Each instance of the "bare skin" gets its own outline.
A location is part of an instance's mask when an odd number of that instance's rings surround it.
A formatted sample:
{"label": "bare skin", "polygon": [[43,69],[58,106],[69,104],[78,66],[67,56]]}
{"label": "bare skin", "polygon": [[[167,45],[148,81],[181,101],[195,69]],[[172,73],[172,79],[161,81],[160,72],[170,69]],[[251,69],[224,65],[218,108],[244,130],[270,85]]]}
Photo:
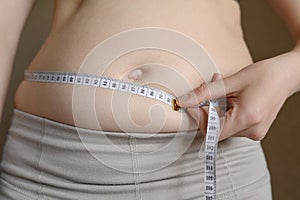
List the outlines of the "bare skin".
{"label": "bare skin", "polygon": [[[257,140],[262,139],[286,98],[299,90],[299,69],[296,64],[299,60],[299,44],[289,53],[253,65],[247,48],[244,41],[240,23],[240,12],[238,4],[231,0],[217,1],[133,1],[125,1],[66,0],[57,1],[50,33],[45,43],[28,67],[29,70],[48,71],[63,71],[76,72],[86,56],[96,45],[113,35],[130,29],[146,27],[158,27],[170,29],[180,32],[192,38],[205,48],[217,66],[225,81],[226,90],[230,91],[236,103],[227,118],[222,139],[235,135],[248,137]],[[99,88],[95,95],[96,102],[94,110],[86,109],[81,109],[79,117],[74,121],[74,115],[79,115],[72,108],[73,88],[69,85],[38,83],[23,81],[16,92],[15,105],[18,109],[62,123],[92,129],[99,129],[107,131],[150,132],[170,132],[194,129],[204,122],[193,110],[189,109],[189,114],[176,112],[161,104],[161,109],[149,116],[151,106],[160,104],[149,99],[136,97],[132,97],[129,102],[124,102],[124,107],[128,108],[129,117],[121,119],[141,126],[118,127],[118,121],[113,118],[119,112],[113,113],[112,110],[117,110],[110,103],[114,101],[111,91]],[[104,74],[111,77],[126,80],[131,80],[140,83],[146,83],[152,80],[157,84],[148,85],[157,87],[178,96],[185,94],[191,91],[191,87],[197,92],[198,99],[186,104],[181,101],[181,106],[188,106],[213,97],[208,97],[206,87],[202,87],[203,79],[196,73],[191,65],[181,58],[168,53],[156,50],[141,50],[124,55],[111,64]],[[1,111],[9,73],[20,32],[30,8],[34,1],[26,1],[14,2],[24,4],[16,14],[9,20],[1,20],[2,27],[6,27],[2,43],[7,55],[0,65],[6,66],[1,79]],[[272,101],[277,97],[278,101],[273,107],[262,105],[256,105],[272,112],[271,117],[266,117],[262,120],[255,117],[259,109],[254,110],[250,108],[249,99],[257,97],[261,92],[257,88],[264,88],[253,84],[247,87],[256,77],[267,88],[276,87],[271,77],[277,76],[278,87],[285,83],[285,92],[275,93]],[[297,41],[299,34],[299,17],[298,13],[299,1],[268,0],[284,18]],[[180,83],[165,88],[162,84],[165,79],[174,69],[192,85],[183,89]],[[171,69],[161,71],[155,68],[144,64],[155,63],[166,65]],[[162,116],[161,121],[166,121],[163,125],[159,123],[151,123],[151,117]],[[6,8],[12,7],[14,3],[6,0],[1,7]],[[78,98],[83,104],[77,104],[77,108],[84,107],[86,103],[83,96]],[[9,16],[9,9],[5,9],[1,11],[3,19]],[[91,112],[96,112],[97,120],[91,120]],[[282,62],[286,67],[286,73],[280,72]],[[237,116],[243,116],[242,121],[238,122]],[[82,92],[90,93],[90,89],[86,89]],[[266,99],[258,102],[270,102]],[[221,94],[213,94],[214,98]],[[100,122],[101,128],[96,124]],[[274,66],[271,71],[269,66]]]}
{"label": "bare skin", "polygon": [[[244,41],[240,24],[240,12],[239,5],[232,0],[220,1],[173,1],[108,1],[102,0],[70,1],[56,1],[55,10],[51,30],[47,40],[28,67],[29,70],[46,71],[61,71],[76,72],[86,56],[95,46],[112,35],[129,29],[145,27],[158,27],[171,29],[184,33],[205,47],[224,77],[228,76],[238,71],[242,68],[252,63],[249,53]],[[168,74],[168,70],[159,73],[150,67],[142,65],[149,63],[157,63],[166,65],[176,70],[185,77],[194,88],[198,87],[203,81],[201,77],[196,74],[192,66],[181,58],[168,53],[157,50],[140,50],[126,55],[115,61],[107,70],[104,75],[120,79],[136,81],[142,83],[153,79],[157,84],[153,85],[171,93],[181,85],[175,85],[171,89],[159,85]],[[72,86],[68,85],[23,81],[16,92],[15,105],[18,109],[59,122],[71,125],[75,125],[72,107]],[[164,116],[165,123],[161,128],[161,124],[152,124],[141,129],[132,127],[124,128],[129,132],[175,132],[173,131],[195,129],[197,125],[193,119],[186,113],[175,112],[161,103],[162,108],[157,113]],[[99,88],[96,93],[96,113],[102,130],[109,131],[119,131],[120,129],[113,117],[111,102],[111,91]],[[132,121],[142,127],[151,122],[148,113],[151,106],[158,103],[146,98],[132,97],[129,103],[125,104],[128,108]],[[76,126],[92,129],[99,129],[99,125],[89,118],[89,110],[80,113],[80,119],[76,121]],[[183,88],[175,95],[179,96],[192,90],[191,88]],[[135,69],[142,70],[142,76],[137,75],[141,72],[130,72]],[[182,119],[183,125],[179,126]]]}
{"label": "bare skin", "polygon": [[[207,117],[203,108],[191,108],[195,105],[202,101],[226,96],[231,106],[223,119],[224,125],[220,137],[221,140],[234,136],[246,137],[255,140],[262,140],[266,135],[271,125],[275,119],[279,111],[287,98],[300,91],[300,17],[299,13],[300,5],[300,0],[267,0],[270,4],[278,13],[286,23],[295,39],[295,44],[294,48],[287,52],[277,56],[249,65],[238,72],[230,76],[223,79],[221,74],[215,74],[213,83],[203,83],[193,91],[185,95],[178,98],[179,106],[188,108],[188,112],[193,116],[203,133],[205,134]],[[221,86],[220,85],[224,86],[226,94],[222,93],[215,89]]]}

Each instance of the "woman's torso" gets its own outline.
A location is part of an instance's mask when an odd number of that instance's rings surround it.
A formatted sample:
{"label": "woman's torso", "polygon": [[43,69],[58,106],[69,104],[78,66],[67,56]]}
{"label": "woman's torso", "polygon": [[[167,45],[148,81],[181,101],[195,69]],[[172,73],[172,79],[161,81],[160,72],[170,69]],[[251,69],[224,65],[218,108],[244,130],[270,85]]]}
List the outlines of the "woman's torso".
{"label": "woman's torso", "polygon": [[[229,75],[252,63],[251,58],[243,38],[240,22],[240,14],[239,5],[232,0],[192,0],[188,1],[180,0],[122,0],[67,0],[61,1],[57,0],[51,30],[47,39],[29,66],[27,70],[42,71],[55,71],[78,72],[84,60],[97,45],[113,35],[136,28],[153,27],[176,31],[184,34],[191,38],[204,47],[224,77]],[[195,129],[196,125],[193,120],[188,114],[174,111],[162,103],[143,97],[132,96],[128,102],[126,95],[123,100],[113,96],[112,90],[97,88],[94,96],[94,88],[88,87],[74,94],[73,85],[22,81],[17,91],[15,99],[15,105],[18,109],[56,121],[85,128],[109,131],[146,132],[170,132],[184,130]],[[143,49],[125,54],[111,63],[102,75],[124,80],[133,81],[162,89],[174,95],[179,96],[202,84],[203,80],[196,72],[192,65],[182,58],[173,54],[156,49]],[[180,83],[167,87],[163,85],[174,71],[180,74],[192,87],[180,87]],[[138,80],[127,79],[127,75],[133,70],[139,68],[143,72]],[[170,69],[150,66],[149,63],[156,63],[171,67]],[[95,98],[95,104],[91,106],[91,101],[87,101],[87,96]],[[114,103],[122,103],[123,110],[118,108]],[[81,72],[90,72],[87,66]],[[154,104],[162,106],[151,109]],[[117,44],[115,48],[121,48]]]}

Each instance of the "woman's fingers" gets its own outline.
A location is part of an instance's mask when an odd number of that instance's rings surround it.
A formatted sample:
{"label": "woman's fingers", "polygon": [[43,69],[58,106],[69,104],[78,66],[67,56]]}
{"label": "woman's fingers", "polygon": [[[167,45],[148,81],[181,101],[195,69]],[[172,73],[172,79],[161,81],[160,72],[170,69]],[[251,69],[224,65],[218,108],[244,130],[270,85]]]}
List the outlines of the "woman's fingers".
{"label": "woman's fingers", "polygon": [[228,77],[224,79],[220,80],[221,75],[217,74],[215,74],[213,78],[218,80],[208,83],[203,83],[197,88],[185,95],[181,96],[177,98],[177,102],[180,107],[189,107],[198,105],[198,104],[207,100],[216,99],[221,97],[225,97],[226,95],[235,91],[238,84],[235,84],[235,82],[234,77]]}
{"label": "woman's fingers", "polygon": [[221,125],[220,129],[220,133],[219,140],[220,141],[227,138],[231,136],[237,132],[241,131],[242,129],[239,125],[235,120],[236,111],[233,109],[229,110],[231,111],[226,112],[225,116],[223,117],[221,117],[221,121],[220,125]]}
{"label": "woman's fingers", "polygon": [[[290,95],[291,87],[289,78],[286,74],[282,73],[282,65],[277,64],[271,60],[265,60],[248,66],[236,73],[221,80],[217,80],[218,76],[214,76],[214,80],[216,80],[209,83],[204,83],[185,96],[177,97],[177,102],[179,106],[188,108],[193,107],[198,107],[195,109],[190,111],[205,134],[206,129],[207,117],[204,110],[199,108],[199,104],[208,100],[214,99],[218,99],[225,96],[230,107],[223,118],[221,115],[221,129],[220,140],[234,136],[240,136],[249,138],[253,140],[259,140],[263,139],[286,99]],[[283,57],[278,58],[284,61],[289,54],[287,54]],[[217,106],[217,108],[222,108],[221,106]]]}
{"label": "woman's fingers", "polygon": [[220,80],[222,80],[223,76],[221,74],[217,73],[215,73],[212,78],[212,82]]}
{"label": "woman's fingers", "polygon": [[[197,107],[188,107],[187,110],[188,112],[195,120],[203,135],[205,136],[206,134],[207,125],[208,117],[209,112],[208,107],[201,107],[203,108]],[[217,81],[222,79],[222,75],[217,73],[212,77],[212,81]]]}
{"label": "woman's fingers", "polygon": [[228,111],[224,117],[224,122],[221,123],[223,126],[220,131],[221,131],[220,140],[233,136],[242,137],[246,137],[253,140],[262,140],[265,135],[268,129],[266,128],[262,122],[262,117],[261,119],[260,113],[257,113],[252,109],[248,107],[250,103],[246,103],[246,105],[240,105],[236,104],[233,108]]}

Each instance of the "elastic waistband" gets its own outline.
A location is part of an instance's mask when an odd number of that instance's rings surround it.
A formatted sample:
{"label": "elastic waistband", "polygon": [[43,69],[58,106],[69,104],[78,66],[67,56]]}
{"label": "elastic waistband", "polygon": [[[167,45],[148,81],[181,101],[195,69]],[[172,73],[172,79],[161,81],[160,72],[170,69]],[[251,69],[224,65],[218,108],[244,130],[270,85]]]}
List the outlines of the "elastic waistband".
{"label": "elastic waistband", "polygon": [[173,135],[182,136],[187,134],[191,134],[197,132],[197,136],[198,134],[201,138],[202,136],[200,130],[191,130],[175,132],[170,132],[146,133],[134,132],[130,133],[126,132],[121,132],[97,130],[90,129],[78,127],[66,124],[46,118],[29,113],[16,108],[14,108],[13,111],[13,122],[23,126],[31,128],[33,130],[40,130],[41,126],[41,125],[46,126],[54,131],[61,131],[71,133],[77,133],[79,132],[83,134],[87,134],[110,135],[114,135],[117,137],[122,137],[127,138],[131,136],[133,137],[142,138],[147,138],[152,136],[156,138],[172,138],[175,136]]}

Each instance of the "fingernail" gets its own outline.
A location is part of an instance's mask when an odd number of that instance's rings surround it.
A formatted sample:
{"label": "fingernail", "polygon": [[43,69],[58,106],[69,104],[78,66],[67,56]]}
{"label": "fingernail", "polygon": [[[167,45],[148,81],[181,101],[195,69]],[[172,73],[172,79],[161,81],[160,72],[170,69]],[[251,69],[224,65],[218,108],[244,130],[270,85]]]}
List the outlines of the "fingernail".
{"label": "fingernail", "polygon": [[215,80],[221,80],[222,79],[222,75],[221,74],[217,74],[215,78]]}
{"label": "fingernail", "polygon": [[222,79],[222,75],[218,73],[214,73],[213,78],[212,76],[212,81],[217,81]]}

